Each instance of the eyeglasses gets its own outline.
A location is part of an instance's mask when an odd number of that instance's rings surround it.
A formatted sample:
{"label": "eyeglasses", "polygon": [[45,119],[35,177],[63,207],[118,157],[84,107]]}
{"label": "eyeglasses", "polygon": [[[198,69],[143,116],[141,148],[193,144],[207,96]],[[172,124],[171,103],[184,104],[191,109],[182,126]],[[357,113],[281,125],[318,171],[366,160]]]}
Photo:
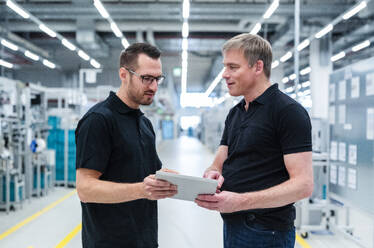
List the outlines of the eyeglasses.
{"label": "eyeglasses", "polygon": [[130,69],[126,68],[125,68],[126,70],[135,75],[141,79],[143,84],[146,85],[151,85],[153,83],[154,79],[159,86],[164,80],[165,78],[166,77],[162,75],[157,77],[152,76],[148,75],[141,75]]}

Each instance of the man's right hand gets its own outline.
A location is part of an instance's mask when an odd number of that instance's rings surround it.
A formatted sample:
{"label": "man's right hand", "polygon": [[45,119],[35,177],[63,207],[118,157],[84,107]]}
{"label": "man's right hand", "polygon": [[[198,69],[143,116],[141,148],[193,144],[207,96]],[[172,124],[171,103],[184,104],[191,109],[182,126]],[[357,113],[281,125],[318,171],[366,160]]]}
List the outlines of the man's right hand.
{"label": "man's right hand", "polygon": [[217,189],[218,191],[221,187],[224,181],[224,177],[219,172],[215,170],[208,170],[210,171],[206,171],[203,176],[205,178],[213,179],[218,181],[218,184]]}
{"label": "man's right hand", "polygon": [[177,186],[163,180],[159,180],[155,178],[155,175],[150,175],[144,179],[142,184],[144,193],[144,197],[149,200],[157,200],[162,199],[173,196],[178,193],[177,192]]}

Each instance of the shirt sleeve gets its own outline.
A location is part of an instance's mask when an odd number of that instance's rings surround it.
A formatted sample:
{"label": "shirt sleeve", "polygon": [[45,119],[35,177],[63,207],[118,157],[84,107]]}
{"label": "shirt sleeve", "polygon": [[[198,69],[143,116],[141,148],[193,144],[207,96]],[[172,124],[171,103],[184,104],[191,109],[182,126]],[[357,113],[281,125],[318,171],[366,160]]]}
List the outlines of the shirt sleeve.
{"label": "shirt sleeve", "polygon": [[222,136],[220,143],[220,145],[223,145],[228,146],[228,123],[229,115],[226,117],[224,130]]}
{"label": "shirt sleeve", "polygon": [[111,150],[111,137],[108,125],[105,119],[102,115],[95,113],[91,113],[80,121],[76,130],[76,150],[77,154],[76,159],[76,168],[84,168],[96,170],[102,173],[104,173],[109,162]]}
{"label": "shirt sleeve", "polygon": [[284,155],[289,154],[301,152],[312,151],[311,130],[311,124],[309,116],[305,109],[301,105],[295,104],[291,104],[283,110],[280,113],[278,129],[278,133],[280,140],[282,151]]}

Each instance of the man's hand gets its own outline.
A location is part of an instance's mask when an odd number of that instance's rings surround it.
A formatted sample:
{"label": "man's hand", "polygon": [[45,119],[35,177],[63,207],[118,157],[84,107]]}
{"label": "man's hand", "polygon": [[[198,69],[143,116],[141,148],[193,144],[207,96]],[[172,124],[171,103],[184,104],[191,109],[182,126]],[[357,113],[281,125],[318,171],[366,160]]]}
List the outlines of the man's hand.
{"label": "man's hand", "polygon": [[222,175],[217,171],[213,170],[208,170],[210,171],[206,171],[203,176],[204,178],[215,179],[213,180],[218,180],[218,184],[217,189],[218,190],[220,189],[224,181],[224,179]]}
{"label": "man's hand", "polygon": [[162,168],[161,171],[171,173],[178,174],[180,173],[176,171],[171,169],[166,168]]}
{"label": "man's hand", "polygon": [[213,210],[217,211],[221,213],[229,213],[244,210],[240,208],[244,199],[241,194],[227,191],[222,191],[222,192],[214,194],[215,195],[200,195],[195,199],[195,203],[201,207],[211,210]]}
{"label": "man's hand", "polygon": [[145,198],[151,200],[157,200],[165,198],[174,196],[177,192],[177,186],[165,181],[156,179],[154,175],[149,175],[149,176],[145,178],[142,184]]}

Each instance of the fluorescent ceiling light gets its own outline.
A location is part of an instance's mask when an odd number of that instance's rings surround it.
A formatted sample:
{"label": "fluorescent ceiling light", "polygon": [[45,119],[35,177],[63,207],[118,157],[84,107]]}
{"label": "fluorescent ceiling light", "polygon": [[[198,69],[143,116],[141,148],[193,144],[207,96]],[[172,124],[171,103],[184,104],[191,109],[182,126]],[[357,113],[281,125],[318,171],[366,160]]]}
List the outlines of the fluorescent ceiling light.
{"label": "fluorescent ceiling light", "polygon": [[19,6],[15,3],[10,0],[7,0],[6,3],[6,5],[18,14],[24,18],[27,19],[31,16]]}
{"label": "fluorescent ceiling light", "polygon": [[56,33],[45,25],[44,24],[40,24],[39,27],[41,30],[53,38],[57,37],[56,36]]}
{"label": "fluorescent ceiling light", "polygon": [[311,82],[310,81],[306,81],[302,83],[301,82],[302,87],[307,87],[311,85]]}
{"label": "fluorescent ceiling light", "polygon": [[185,19],[189,18],[190,9],[190,5],[189,0],[184,0],[183,3],[183,18]]}
{"label": "fluorescent ceiling light", "polygon": [[289,78],[288,77],[284,77],[282,80],[282,83],[286,83],[289,82]]}
{"label": "fluorescent ceiling light", "polygon": [[344,55],[346,55],[344,51],[341,52],[331,57],[331,61],[334,62],[344,57],[346,56]]}
{"label": "fluorescent ceiling light", "polygon": [[305,48],[310,45],[310,41],[311,40],[307,39],[302,42],[297,46],[297,50],[300,51],[304,49]]}
{"label": "fluorescent ceiling light", "polygon": [[311,72],[311,67],[307,67],[303,69],[300,71],[301,76],[302,75],[305,75]]}
{"label": "fluorescent ceiling light", "polygon": [[279,67],[279,61],[277,60],[273,62],[271,68],[273,69],[277,67],[278,65]]}
{"label": "fluorescent ceiling light", "polygon": [[56,67],[57,66],[53,63],[45,59],[44,58],[43,63],[44,65],[52,69],[55,69]]}
{"label": "fluorescent ceiling light", "polygon": [[328,25],[318,32],[315,36],[315,38],[319,39],[320,38],[324,36],[324,35],[328,33],[333,29],[333,25],[331,24]]}
{"label": "fluorescent ceiling light", "polygon": [[0,65],[4,67],[6,67],[10,69],[14,67],[14,65],[8,62],[1,59],[0,60]]}
{"label": "fluorescent ceiling light", "polygon": [[6,47],[14,51],[17,51],[19,49],[18,46],[4,39],[1,39],[1,44]]}
{"label": "fluorescent ceiling light", "polygon": [[362,1],[362,2],[354,7],[346,13],[343,15],[343,19],[346,20],[350,18],[366,7],[367,7],[367,3],[366,1]]}
{"label": "fluorescent ceiling light", "polygon": [[289,78],[291,80],[297,79],[296,78],[296,74],[294,73],[290,75]]}
{"label": "fluorescent ceiling light", "polygon": [[208,88],[206,92],[204,94],[208,97],[214,89],[217,86],[220,81],[221,83],[223,72],[224,74],[224,69],[222,69],[218,75],[216,77]]}
{"label": "fluorescent ceiling light", "polygon": [[352,46],[352,51],[355,52],[359,51],[360,50],[369,46],[371,45],[369,44],[371,44],[369,40],[367,40],[363,42],[353,47]]}
{"label": "fluorescent ceiling light", "polygon": [[289,87],[285,89],[286,94],[287,93],[289,93],[293,92],[294,88],[293,90],[293,87]]}
{"label": "fluorescent ceiling light", "polygon": [[304,91],[303,92],[304,96],[308,95],[312,92],[310,91],[312,90],[308,89]]}
{"label": "fluorescent ceiling light", "polygon": [[187,52],[188,48],[188,39],[187,38],[183,38],[182,43],[182,50],[186,50]]}
{"label": "fluorescent ceiling light", "polygon": [[87,61],[91,58],[84,52],[85,51],[79,50],[78,53],[79,56],[83,59]]}
{"label": "fluorescent ceiling light", "polygon": [[109,13],[106,10],[102,4],[100,0],[94,0],[94,5],[97,9],[103,18],[107,19],[109,17]]}
{"label": "fluorescent ceiling light", "polygon": [[280,60],[282,63],[286,61],[292,57],[292,52],[288,51],[290,52],[288,52],[283,56],[280,58]]}
{"label": "fluorescent ceiling light", "polygon": [[116,37],[120,38],[124,35],[122,33],[115,22],[111,22],[110,25],[110,26],[112,30],[116,36]]}
{"label": "fluorescent ceiling light", "polygon": [[186,22],[183,22],[182,31],[182,36],[183,38],[187,38],[189,34],[189,27],[188,22],[184,21]]}
{"label": "fluorescent ceiling light", "polygon": [[188,54],[186,50],[183,50],[182,53],[182,61],[186,61],[188,58]]}
{"label": "fluorescent ceiling light", "polygon": [[91,59],[90,62],[91,65],[97,69],[99,69],[101,67],[100,63],[98,63],[95,59]]}
{"label": "fluorescent ceiling light", "polygon": [[250,34],[257,34],[261,29],[261,23],[256,23],[256,24],[252,30],[251,30]]}
{"label": "fluorescent ceiling light", "polygon": [[121,40],[121,42],[124,48],[126,49],[129,45],[129,43],[126,38],[123,37]]}
{"label": "fluorescent ceiling light", "polygon": [[61,42],[62,42],[62,44],[70,50],[73,51],[76,49],[76,46],[69,42],[67,39],[63,38]]}
{"label": "fluorescent ceiling light", "polygon": [[39,56],[27,50],[26,50],[24,54],[26,54],[24,55],[35,61],[38,61],[39,60]]}
{"label": "fluorescent ceiling light", "polygon": [[264,19],[267,19],[271,17],[271,16],[278,7],[279,5],[279,0],[274,0],[273,2],[267,10],[263,16]]}
{"label": "fluorescent ceiling light", "polygon": [[181,85],[181,94],[185,94],[187,90],[187,69],[185,69],[182,67]]}

